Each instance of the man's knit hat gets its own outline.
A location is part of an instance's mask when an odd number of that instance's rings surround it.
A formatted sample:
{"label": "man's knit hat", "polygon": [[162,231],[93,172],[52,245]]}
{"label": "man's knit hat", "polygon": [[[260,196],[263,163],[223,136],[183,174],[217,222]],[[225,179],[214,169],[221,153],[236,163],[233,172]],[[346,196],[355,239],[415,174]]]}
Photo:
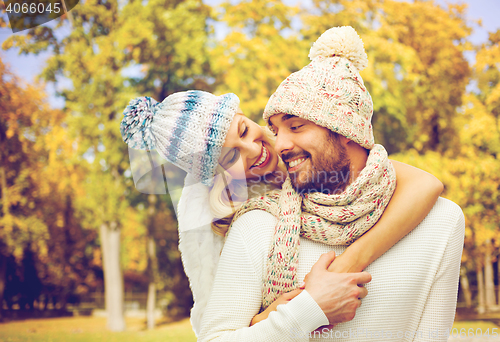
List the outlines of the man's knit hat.
{"label": "man's knit hat", "polygon": [[331,28],[322,34],[311,48],[309,55],[312,63],[292,74],[283,81],[267,103],[263,117],[268,122],[270,117],[277,114],[291,114],[313,122],[318,125],[344,136],[368,149],[373,148],[374,142],[371,120],[373,112],[373,106],[370,94],[365,87],[359,72],[366,67],[368,62],[362,41],[354,29],[348,26]]}
{"label": "man's knit hat", "polygon": [[156,149],[162,157],[190,174],[205,185],[211,185],[218,165],[218,161],[228,130],[239,107],[239,99],[236,95],[231,93],[218,96],[202,91],[188,91],[175,93],[169,96],[160,103],[149,97],[141,97],[131,100],[129,104],[124,111],[124,117],[121,123],[120,128],[123,140],[133,149],[148,150]]}

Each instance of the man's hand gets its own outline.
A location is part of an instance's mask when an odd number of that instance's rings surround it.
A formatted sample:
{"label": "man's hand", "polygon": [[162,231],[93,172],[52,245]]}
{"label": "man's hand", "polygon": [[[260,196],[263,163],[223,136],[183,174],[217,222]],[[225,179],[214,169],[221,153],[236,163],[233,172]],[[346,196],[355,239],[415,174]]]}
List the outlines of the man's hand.
{"label": "man's hand", "polygon": [[361,304],[361,299],[367,295],[367,289],[361,285],[371,282],[371,276],[368,272],[354,273],[334,273],[327,270],[329,266],[335,258],[335,253],[333,251],[322,255],[312,268],[310,272],[305,278],[305,288],[311,296],[318,304],[329,320],[331,324],[335,324],[352,320],[354,318],[356,310]]}

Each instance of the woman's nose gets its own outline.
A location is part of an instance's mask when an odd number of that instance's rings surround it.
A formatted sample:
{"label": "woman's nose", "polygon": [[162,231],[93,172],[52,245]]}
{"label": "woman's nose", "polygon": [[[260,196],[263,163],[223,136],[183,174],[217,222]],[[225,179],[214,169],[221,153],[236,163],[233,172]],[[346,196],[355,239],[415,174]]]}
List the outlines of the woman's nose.
{"label": "woman's nose", "polygon": [[252,129],[248,135],[247,144],[247,148],[250,156],[260,155],[262,148],[264,137],[262,130],[260,126],[256,126],[259,128],[255,129]]}
{"label": "woman's nose", "polygon": [[248,145],[248,157],[253,158],[257,157],[261,154],[263,142],[259,139],[257,139],[253,141]]}

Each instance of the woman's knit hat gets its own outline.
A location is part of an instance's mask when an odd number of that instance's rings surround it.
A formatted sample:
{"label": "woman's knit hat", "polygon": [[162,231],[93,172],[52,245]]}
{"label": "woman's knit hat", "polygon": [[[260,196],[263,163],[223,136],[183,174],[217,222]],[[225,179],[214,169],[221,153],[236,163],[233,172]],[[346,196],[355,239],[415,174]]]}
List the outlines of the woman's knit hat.
{"label": "woman's knit hat", "polygon": [[123,140],[133,149],[148,150],[156,149],[162,157],[190,174],[197,180],[206,185],[211,185],[218,165],[218,161],[228,130],[239,107],[239,98],[234,94],[230,93],[218,96],[202,91],[187,91],[175,93],[169,96],[160,103],[149,97],[141,97],[131,100],[129,104],[124,111],[124,117],[121,123],[120,128]]}
{"label": "woman's knit hat", "polygon": [[365,87],[359,72],[366,67],[368,62],[362,41],[354,29],[348,26],[331,28],[322,34],[311,48],[309,55],[312,63],[292,74],[283,81],[267,103],[263,116],[266,121],[272,116],[278,114],[290,114],[306,119],[346,137],[364,147],[370,149],[374,146],[374,141],[371,120],[373,109],[372,98]]}

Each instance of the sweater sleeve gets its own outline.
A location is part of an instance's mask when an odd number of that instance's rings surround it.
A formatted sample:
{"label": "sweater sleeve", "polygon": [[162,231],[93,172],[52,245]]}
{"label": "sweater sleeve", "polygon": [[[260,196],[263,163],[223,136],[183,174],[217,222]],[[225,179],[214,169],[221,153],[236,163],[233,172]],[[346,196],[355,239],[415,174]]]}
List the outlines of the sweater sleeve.
{"label": "sweater sleeve", "polygon": [[264,260],[276,221],[272,215],[259,211],[252,211],[244,215],[235,222],[227,239],[220,259],[212,292],[202,323],[202,327],[199,341],[232,341],[247,342],[251,341],[266,342],[308,341],[310,332],[322,325],[328,324],[328,320],[320,308],[308,293],[304,291],[285,305],[279,305],[277,311],[271,313],[267,319],[249,327],[252,318],[259,313],[262,301],[261,289]]}
{"label": "sweater sleeve", "polygon": [[452,328],[456,307],[461,258],[463,247],[465,227],[465,222],[463,214],[460,208],[456,205],[452,212],[454,217],[450,217],[450,221],[453,220],[452,229],[449,235],[448,241],[442,257],[440,265],[435,276],[434,282],[430,290],[417,331],[421,333],[419,337],[418,341],[447,341]]}

